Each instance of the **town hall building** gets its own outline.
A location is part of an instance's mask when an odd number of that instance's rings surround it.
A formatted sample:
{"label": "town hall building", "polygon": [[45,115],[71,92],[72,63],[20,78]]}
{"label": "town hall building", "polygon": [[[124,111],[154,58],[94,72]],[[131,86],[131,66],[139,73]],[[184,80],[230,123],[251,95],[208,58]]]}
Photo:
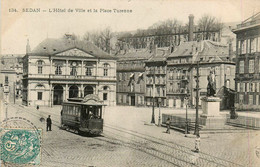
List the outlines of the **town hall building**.
{"label": "town hall building", "polygon": [[108,105],[116,105],[116,58],[104,52],[90,42],[77,41],[67,37],[68,38],[54,39],[48,38],[41,42],[34,50],[30,51],[29,42],[26,47],[27,52],[23,59],[23,105],[34,106],[38,105],[43,106],[47,106],[60,105],[69,98],[83,97],[89,94],[96,94]]}

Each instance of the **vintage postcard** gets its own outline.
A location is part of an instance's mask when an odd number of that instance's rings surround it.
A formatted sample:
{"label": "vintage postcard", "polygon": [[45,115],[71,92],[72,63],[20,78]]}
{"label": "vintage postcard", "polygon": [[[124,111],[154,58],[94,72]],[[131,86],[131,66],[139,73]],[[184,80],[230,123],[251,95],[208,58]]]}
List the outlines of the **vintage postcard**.
{"label": "vintage postcard", "polygon": [[0,141],[0,166],[34,166],[77,167],[81,166],[102,167],[176,166],[185,167],[189,166],[208,167],[222,166],[229,167],[260,167],[260,16],[260,0],[142,0],[95,0],[1,0],[0,30]]}

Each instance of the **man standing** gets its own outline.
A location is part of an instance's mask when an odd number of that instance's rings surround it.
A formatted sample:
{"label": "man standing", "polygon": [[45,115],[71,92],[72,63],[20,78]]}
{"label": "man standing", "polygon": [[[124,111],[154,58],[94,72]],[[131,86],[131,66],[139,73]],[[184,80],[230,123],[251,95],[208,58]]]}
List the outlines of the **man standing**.
{"label": "man standing", "polygon": [[52,131],[51,128],[52,121],[50,117],[50,115],[49,115],[46,121],[47,121],[47,127],[46,131],[49,131],[47,130]]}
{"label": "man standing", "polygon": [[168,118],[166,122],[166,124],[167,128],[166,133],[170,134],[170,118]]}

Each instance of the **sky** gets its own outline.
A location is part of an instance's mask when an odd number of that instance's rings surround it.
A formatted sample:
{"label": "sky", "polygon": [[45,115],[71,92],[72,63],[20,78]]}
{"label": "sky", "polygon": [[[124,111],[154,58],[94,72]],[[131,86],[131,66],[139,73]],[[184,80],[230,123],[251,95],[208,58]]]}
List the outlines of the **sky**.
{"label": "sky", "polygon": [[[35,48],[40,42],[47,38],[59,38],[66,33],[73,33],[82,36],[88,31],[101,30],[109,26],[114,31],[130,31],[138,29],[143,29],[147,28],[156,22],[168,19],[175,19],[180,20],[184,24],[188,22],[188,15],[193,14],[195,18],[195,23],[199,18],[205,14],[209,14],[218,18],[223,22],[240,22],[260,11],[260,0],[171,0],[94,0],[21,0],[1,0],[1,19],[0,23],[1,29],[0,40],[0,54],[25,54],[27,39],[29,39],[31,49]],[[131,10],[131,13],[115,13],[113,9],[126,10]],[[36,9],[40,9],[40,12],[22,12],[26,9],[29,10]],[[86,12],[76,12],[75,8],[82,8]],[[64,12],[52,12],[56,9],[66,10]],[[100,10],[106,10],[106,12],[101,12]],[[69,12],[70,8],[74,12]],[[95,8],[98,12],[93,12]]]}

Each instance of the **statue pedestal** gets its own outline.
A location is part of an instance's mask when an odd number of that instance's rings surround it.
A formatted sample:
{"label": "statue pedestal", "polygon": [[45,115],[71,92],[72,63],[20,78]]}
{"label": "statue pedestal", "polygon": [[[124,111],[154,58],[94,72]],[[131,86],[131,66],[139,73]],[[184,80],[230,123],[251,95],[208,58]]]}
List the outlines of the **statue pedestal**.
{"label": "statue pedestal", "polygon": [[225,116],[220,115],[220,103],[221,99],[217,97],[203,97],[202,99],[201,97],[202,103],[202,109],[203,113],[200,116],[200,124],[204,126],[206,126],[202,128],[204,129],[221,129],[224,127],[226,120]]}

